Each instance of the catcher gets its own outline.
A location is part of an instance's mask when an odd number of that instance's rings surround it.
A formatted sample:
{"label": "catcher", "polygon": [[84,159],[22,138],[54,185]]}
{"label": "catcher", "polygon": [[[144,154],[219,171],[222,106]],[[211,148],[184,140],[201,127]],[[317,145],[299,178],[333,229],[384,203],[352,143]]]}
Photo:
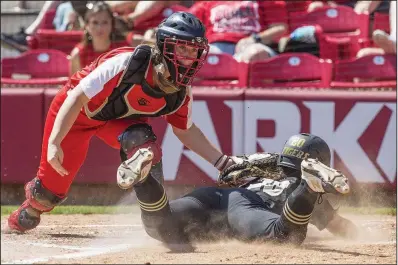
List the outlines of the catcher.
{"label": "catcher", "polygon": [[[88,66],[74,74],[67,83],[57,94],[52,102],[47,116],[44,130],[41,161],[36,177],[25,185],[25,202],[8,217],[8,228],[12,231],[22,232],[33,229],[40,223],[40,217],[43,212],[48,212],[65,200],[69,189],[79,169],[84,162],[91,138],[97,136],[111,147],[119,149],[122,161],[117,173],[117,183],[124,190],[144,181],[152,173],[162,179],[161,163],[162,151],[156,140],[156,136],[148,122],[148,118],[162,116],[172,127],[175,134],[181,142],[220,170],[232,164],[233,160],[224,155],[212,145],[202,132],[191,120],[192,93],[190,85],[195,76],[204,63],[209,49],[205,35],[205,28],[201,21],[190,13],[176,12],[163,21],[157,28],[155,46],[141,45],[134,47],[122,47],[103,54]],[[151,205],[152,214],[164,216],[171,215],[167,199],[162,201],[161,207],[155,207],[155,201],[142,199],[143,204]],[[146,193],[151,194],[150,188]]]}
{"label": "catcher", "polygon": [[[181,198],[169,202],[173,215],[166,219],[182,228],[178,232],[182,243],[189,243],[188,238],[203,239],[210,239],[214,237],[229,236],[244,240],[272,240],[300,244],[305,239],[308,223],[312,222],[320,229],[329,228],[333,233],[348,236],[348,231],[355,230],[355,226],[349,221],[338,216],[336,212],[337,207],[336,203],[330,202],[326,197],[333,194],[337,198],[349,192],[349,187],[347,179],[344,175],[328,166],[330,162],[330,151],[328,145],[319,137],[308,134],[300,134],[291,137],[286,143],[281,154],[272,154],[260,153],[248,156],[234,157],[236,164],[229,167],[221,172],[219,176],[219,186],[231,186],[227,188],[219,187],[206,187],[197,189]],[[164,241],[159,235],[159,230],[153,230],[151,223],[155,220],[151,215],[151,205],[142,203],[141,198],[148,196],[155,196],[156,186],[160,186],[154,178],[148,178],[145,182],[134,187],[141,209],[143,224],[148,234],[157,240]],[[165,192],[160,189],[157,194],[159,205],[165,200]],[[150,188],[153,193],[144,192]]]}

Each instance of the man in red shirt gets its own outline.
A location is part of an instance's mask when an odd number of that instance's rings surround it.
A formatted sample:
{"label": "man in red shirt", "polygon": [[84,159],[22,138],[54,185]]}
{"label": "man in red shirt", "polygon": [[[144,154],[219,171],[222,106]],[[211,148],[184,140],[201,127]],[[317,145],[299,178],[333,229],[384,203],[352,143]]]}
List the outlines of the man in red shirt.
{"label": "man in red shirt", "polygon": [[172,127],[175,134],[181,142],[220,170],[234,163],[233,159],[224,155],[212,145],[202,132],[191,120],[192,100],[191,82],[205,61],[209,47],[205,35],[205,28],[200,20],[191,14],[184,12],[176,12],[160,24],[157,30],[155,46],[141,45],[135,48],[129,47],[118,48],[102,55],[92,63],[73,75],[68,82],[55,97],[49,109],[44,130],[41,160],[37,176],[25,185],[26,201],[8,217],[8,225],[11,230],[22,232],[35,228],[40,223],[40,215],[44,212],[48,212],[64,201],[75,176],[85,159],[91,138],[97,136],[109,145],[120,150],[122,163],[119,167],[117,175],[117,184],[124,189],[134,187],[137,197],[142,205],[151,205],[151,210],[145,213],[151,218],[153,227],[165,226],[165,231],[172,229],[163,222],[163,217],[170,212],[168,201],[165,193],[160,196],[146,192],[149,186],[164,190],[162,184],[163,176],[155,181],[146,181],[153,168],[159,169],[162,155],[160,146],[156,141],[156,136],[148,123],[148,117],[163,116]]}
{"label": "man in red shirt", "polygon": [[[239,57],[246,52],[250,52],[248,48],[251,44],[258,43],[262,44],[262,49],[255,49],[259,52],[266,52],[270,58],[276,54],[269,46],[279,40],[287,31],[287,13],[284,1],[199,1],[190,8],[190,12],[199,18],[205,24],[207,31],[206,35],[209,41],[210,47],[210,52],[224,52]],[[252,58],[256,58],[255,54]]]}

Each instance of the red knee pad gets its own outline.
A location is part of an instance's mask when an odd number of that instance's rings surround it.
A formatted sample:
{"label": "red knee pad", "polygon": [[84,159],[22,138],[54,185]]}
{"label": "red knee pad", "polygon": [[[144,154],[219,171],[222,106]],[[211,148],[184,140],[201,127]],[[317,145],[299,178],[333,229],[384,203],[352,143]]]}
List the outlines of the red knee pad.
{"label": "red knee pad", "polygon": [[35,209],[42,212],[48,212],[52,210],[55,206],[60,204],[66,200],[66,196],[61,197],[53,193],[41,185],[41,181],[37,178],[36,178],[29,182],[25,184],[25,196],[28,201],[30,206]]}
{"label": "red knee pad", "polygon": [[147,148],[149,147],[154,154],[154,157],[151,164],[156,164],[161,161],[162,155],[161,147],[156,142],[157,138],[153,131],[151,126],[145,123],[140,123],[138,124],[134,124],[128,127],[122,134],[118,136],[118,140],[120,144],[120,155],[122,162],[133,156],[140,148]]}

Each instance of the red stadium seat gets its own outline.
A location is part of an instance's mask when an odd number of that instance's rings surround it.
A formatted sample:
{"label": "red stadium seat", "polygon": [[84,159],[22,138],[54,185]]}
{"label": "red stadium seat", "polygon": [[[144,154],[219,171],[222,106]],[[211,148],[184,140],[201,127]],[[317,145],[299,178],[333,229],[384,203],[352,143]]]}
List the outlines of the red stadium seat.
{"label": "red stadium seat", "polygon": [[389,14],[379,13],[381,12],[375,12],[374,14],[373,31],[379,29],[384,31],[388,33],[390,33],[390,27]]}
{"label": "red stadium seat", "polygon": [[31,50],[22,54],[21,56],[13,58],[3,58],[1,68],[1,80],[2,86],[7,85],[56,85],[65,83],[68,79],[69,73],[69,61],[66,54],[60,51],[54,50]]}
{"label": "red stadium seat", "polygon": [[[365,88],[378,87],[391,87],[396,89],[397,67],[397,60],[396,55],[391,54],[387,55],[370,55],[355,59],[339,61],[335,63],[333,80],[331,83],[331,87],[338,88],[344,88],[361,87]],[[353,82],[357,78],[361,79],[361,82]]]}
{"label": "red stadium seat", "polygon": [[39,27],[39,29],[54,29],[53,21],[56,13],[56,9],[53,9],[49,10],[45,13],[42,21]]}
{"label": "red stadium seat", "polygon": [[359,32],[347,35],[346,33],[336,33],[330,34],[320,33],[318,36],[320,52],[320,58],[330,59],[334,61],[345,59],[350,59],[355,57],[357,53],[363,46],[361,41],[368,41],[368,39],[360,39]]}
{"label": "red stadium seat", "polygon": [[192,86],[206,86],[229,87],[243,87],[247,86],[247,68],[245,63],[241,63],[235,60],[232,55],[225,53],[220,54],[209,54],[206,62],[197,74],[197,78],[193,81]]}
{"label": "red stadium seat", "polygon": [[354,32],[359,30],[361,37],[367,37],[369,30],[369,14],[357,14],[351,7],[343,6],[338,6],[334,8],[326,6],[307,13],[308,12],[297,13],[290,18],[289,22],[291,31],[301,26],[311,24],[318,24],[322,29],[324,33],[345,33]]}
{"label": "red stadium seat", "polygon": [[290,17],[289,21],[290,29],[292,30],[305,25],[318,25],[323,30],[318,35],[320,50],[320,57],[334,60],[349,59],[355,57],[357,52],[361,49],[360,40],[361,38],[368,39],[369,29],[369,14],[357,14],[352,8],[345,6],[338,6],[334,8],[327,6],[309,12],[296,12]]}
{"label": "red stadium seat", "polygon": [[69,55],[75,45],[81,41],[83,37],[83,31],[72,31],[58,32],[52,29],[41,29],[33,36],[27,36],[28,45],[30,49],[55,49],[63,52]]}
{"label": "red stadium seat", "polygon": [[332,61],[321,59],[313,55],[306,53],[285,53],[264,61],[254,62],[249,65],[249,76],[248,81],[249,87],[311,87],[324,88],[329,87],[332,73]]}

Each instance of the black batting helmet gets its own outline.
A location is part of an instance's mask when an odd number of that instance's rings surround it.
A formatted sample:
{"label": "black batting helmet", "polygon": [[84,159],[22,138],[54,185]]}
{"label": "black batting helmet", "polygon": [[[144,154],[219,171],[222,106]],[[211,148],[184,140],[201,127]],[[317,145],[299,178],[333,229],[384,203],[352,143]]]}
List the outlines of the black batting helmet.
{"label": "black batting helmet", "polygon": [[[205,62],[209,49],[208,41],[205,37],[205,27],[201,21],[195,16],[187,12],[175,12],[169,17],[162,21],[158,27],[156,33],[156,46],[164,57],[172,79],[177,86],[185,86],[190,85],[194,77]],[[185,50],[188,49],[197,51],[194,56],[190,57],[180,55],[177,50]],[[189,65],[181,63],[183,61],[188,61]]]}
{"label": "black batting helmet", "polygon": [[316,158],[322,163],[330,167],[331,154],[330,149],[326,142],[321,138],[317,136],[311,134],[303,133],[300,134],[294,135],[287,140],[279,157],[278,165],[281,166],[292,168],[297,170],[301,170],[301,163],[303,159],[310,158]]}

